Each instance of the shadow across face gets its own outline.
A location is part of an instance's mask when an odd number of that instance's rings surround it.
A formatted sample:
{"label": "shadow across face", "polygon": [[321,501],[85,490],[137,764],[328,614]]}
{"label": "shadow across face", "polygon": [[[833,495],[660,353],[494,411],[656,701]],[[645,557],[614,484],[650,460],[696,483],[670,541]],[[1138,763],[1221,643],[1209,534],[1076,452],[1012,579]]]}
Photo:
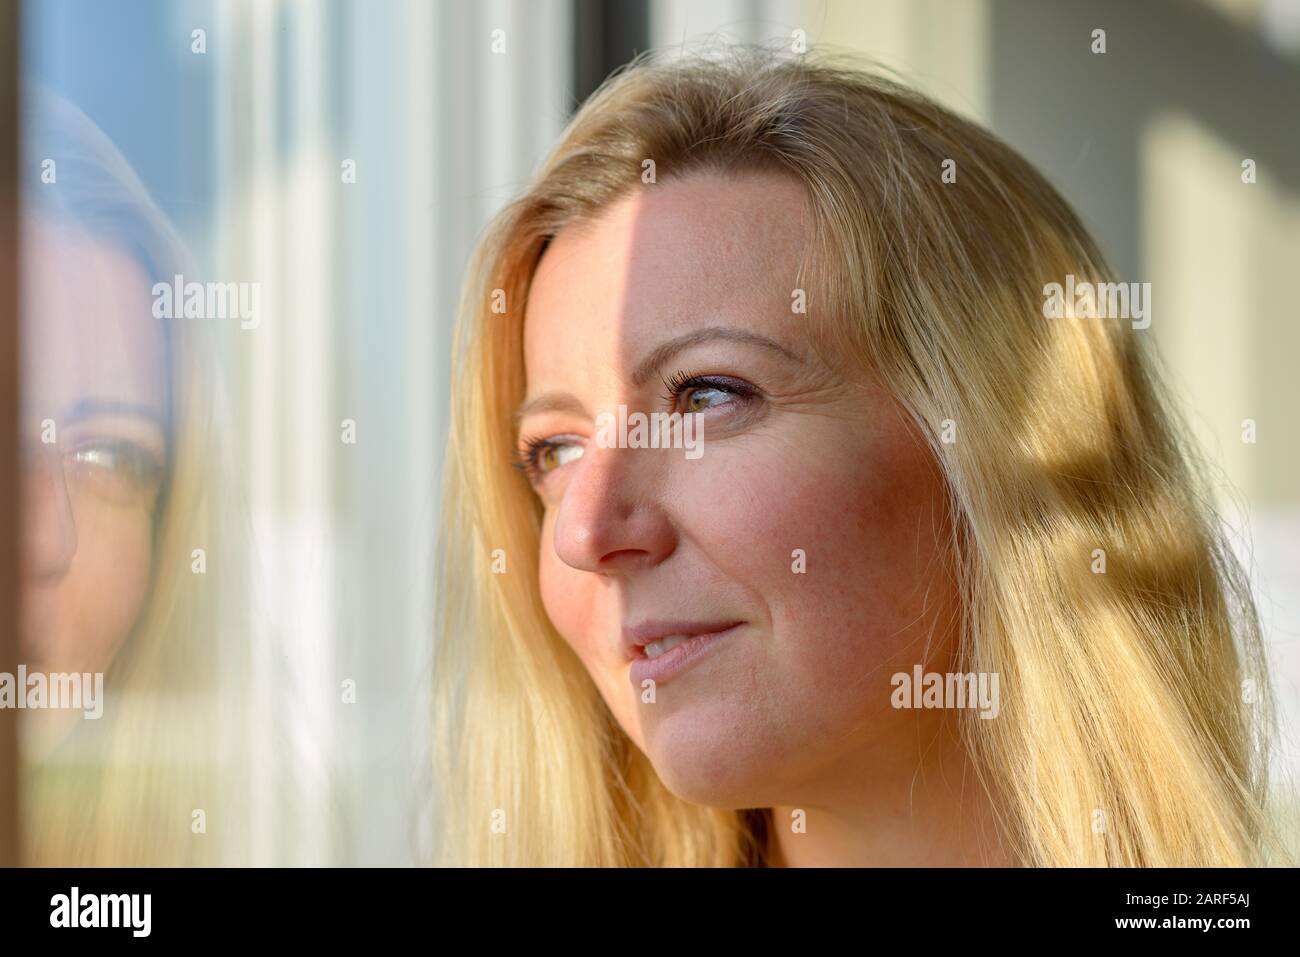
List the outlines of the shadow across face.
{"label": "shadow across face", "polygon": [[[545,252],[531,286],[524,332],[527,386],[520,445],[541,449],[529,474],[544,509],[538,587],[550,620],[587,669],[611,711],[672,792],[695,803],[737,808],[866,793],[885,782],[902,790],[916,765],[916,741],[932,735],[941,718],[893,708],[890,677],[917,664],[944,672],[957,629],[957,594],[947,544],[946,486],[934,458],[896,401],[873,379],[830,366],[816,350],[808,317],[796,311],[806,230],[802,188],[783,176],[698,174],[630,194],[584,228],[562,230]],[[625,409],[638,413],[698,413],[702,453],[601,441],[600,417]]]}

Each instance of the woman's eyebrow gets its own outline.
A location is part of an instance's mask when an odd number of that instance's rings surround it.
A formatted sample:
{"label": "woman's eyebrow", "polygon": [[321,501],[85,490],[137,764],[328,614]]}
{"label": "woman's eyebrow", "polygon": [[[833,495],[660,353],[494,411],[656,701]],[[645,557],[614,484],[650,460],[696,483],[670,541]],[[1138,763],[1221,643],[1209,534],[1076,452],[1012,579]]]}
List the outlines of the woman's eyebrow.
{"label": "woman's eyebrow", "polygon": [[154,408],[144,404],[113,399],[92,398],[79,399],[69,410],[66,419],[71,422],[76,422],[102,415],[133,417],[148,420],[161,426],[166,424],[164,415]]}
{"label": "woman's eyebrow", "polygon": [[701,343],[720,339],[751,344],[770,349],[795,362],[803,362],[800,358],[775,340],[743,329],[721,326],[711,326],[690,332],[666,341],[657,346],[637,364],[632,375],[632,383],[639,387],[645,384],[655,372],[678,352]]}
{"label": "woman's eyebrow", "polygon": [[537,396],[522,403],[513,414],[512,419],[516,427],[526,417],[532,414],[549,411],[568,412],[580,416],[586,417],[588,413],[583,403],[570,393],[555,391],[551,391]]}

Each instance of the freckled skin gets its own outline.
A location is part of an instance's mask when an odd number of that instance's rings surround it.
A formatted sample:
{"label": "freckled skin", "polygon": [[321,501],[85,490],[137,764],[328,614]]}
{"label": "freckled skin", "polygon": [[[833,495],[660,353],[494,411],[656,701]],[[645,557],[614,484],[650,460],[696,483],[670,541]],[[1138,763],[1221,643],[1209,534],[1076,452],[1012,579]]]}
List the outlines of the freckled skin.
{"label": "freckled skin", "polygon": [[[73,450],[126,439],[165,460],[165,439],[160,425],[136,414],[100,414],[75,420],[69,414],[80,401],[91,399],[141,408],[160,420],[164,416],[166,389],[165,352],[161,324],[151,314],[150,284],[141,267],[123,251],[72,230],[33,220],[27,227],[24,250],[23,359],[24,364],[23,439],[26,460],[21,514],[24,533],[22,661],[38,671],[106,671],[138,617],[148,590],[152,557],[153,499],[139,495],[110,470],[87,468],[69,473],[60,463]],[[55,421],[57,443],[42,444],[42,420]]]}
{"label": "freckled skin", "polygon": [[[805,237],[802,191],[794,181],[772,174],[696,174],[635,190],[592,222],[560,232],[539,264],[524,321],[528,397],[559,389],[576,395],[592,416],[553,412],[530,415],[520,427],[525,436],[577,435],[583,453],[545,474],[537,488],[546,506],[540,554],[540,587],[547,613],[587,669],[614,715],[674,793],[694,802],[722,807],[826,806],[887,790],[891,808],[917,766],[917,749],[936,734],[937,713],[892,709],[890,676],[922,662],[927,670],[947,671],[957,622],[956,592],[945,542],[946,494],[937,465],[897,403],[873,381],[832,370],[817,360],[790,302]],[[672,410],[659,377],[640,389],[629,381],[636,362],[662,340],[711,324],[764,334],[806,360],[801,364],[757,346],[720,340],[690,347],[659,370],[664,379],[679,371],[739,378],[761,389],[762,398],[747,404],[717,393],[704,413],[704,454],[689,461],[680,450],[598,448],[594,440],[596,412]],[[655,704],[643,704],[619,640],[623,622],[678,617],[747,623],[700,661],[657,686]],[[794,549],[806,551],[806,574],[792,572]]]}

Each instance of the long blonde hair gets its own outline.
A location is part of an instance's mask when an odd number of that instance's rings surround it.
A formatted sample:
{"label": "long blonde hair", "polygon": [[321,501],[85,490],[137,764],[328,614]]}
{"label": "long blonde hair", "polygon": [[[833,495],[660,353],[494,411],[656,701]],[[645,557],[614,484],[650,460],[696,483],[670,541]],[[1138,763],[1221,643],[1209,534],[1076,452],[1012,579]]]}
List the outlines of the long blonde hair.
{"label": "long blonde hair", "polygon": [[[1041,175],[997,138],[909,89],[838,56],[785,57],[739,46],[723,54],[636,61],[606,82],[579,111],[525,193],[500,214],[480,243],[466,286],[454,352],[453,405],[438,583],[440,620],[435,653],[435,781],[440,784],[440,861],[453,864],[732,865],[763,863],[768,813],[701,808],[673,796],[620,727],[544,612],[537,583],[541,506],[510,465],[513,411],[525,392],[521,323],[531,278],[546,243],[568,224],[589,219],[642,184],[643,161],[653,159],[658,182],[699,171],[779,170],[802,184],[812,227],[804,265],[810,342],[875,372],[913,417],[945,473],[953,504],[952,546],[959,559],[965,626],[958,653],[963,670],[1001,673],[1004,703],[998,721],[967,720],[962,731],[1017,860],[1028,865],[1248,865],[1267,856],[1266,757],[1273,714],[1257,619],[1246,580],[1224,540],[1199,459],[1165,396],[1144,334],[1122,319],[1044,318],[1044,285],[1067,280],[1109,281],[1111,273],[1073,211]],[[492,574],[493,557],[507,560],[506,574]]]}

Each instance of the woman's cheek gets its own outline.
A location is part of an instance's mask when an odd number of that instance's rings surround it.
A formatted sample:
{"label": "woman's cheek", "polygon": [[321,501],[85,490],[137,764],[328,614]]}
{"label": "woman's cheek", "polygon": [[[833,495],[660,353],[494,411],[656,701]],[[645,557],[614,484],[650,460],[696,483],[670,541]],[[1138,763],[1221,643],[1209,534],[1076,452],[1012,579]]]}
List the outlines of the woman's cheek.
{"label": "woman's cheek", "polygon": [[594,663],[593,654],[595,650],[590,631],[593,624],[592,612],[597,608],[586,600],[584,593],[590,574],[567,565],[556,552],[554,542],[555,508],[547,509],[540,535],[539,574],[539,588],[544,608],[553,626],[589,668]]}
{"label": "woman's cheek", "polygon": [[65,584],[65,594],[60,598],[75,611],[67,620],[73,624],[73,633],[62,636],[61,646],[70,659],[69,670],[98,672],[106,670],[135,624],[148,592],[152,561],[152,525],[147,513],[134,509],[101,506],[83,510],[79,525],[78,551]]}
{"label": "woman's cheek", "polygon": [[[742,586],[771,619],[758,624],[770,630],[765,673],[782,675],[785,693],[806,702],[821,701],[816,713],[832,725],[860,710],[864,699],[887,707],[892,673],[921,660],[932,618],[950,616],[947,582],[935,579],[945,568],[935,540],[935,500],[943,488],[925,464],[924,451],[904,436],[872,434],[833,419],[803,425],[785,441],[751,442],[742,464],[731,461],[724,483],[718,477],[697,487],[725,487],[727,494],[693,505],[695,540],[725,578]],[[713,465],[721,466],[731,450],[720,449]],[[848,711],[837,718],[832,701],[839,701]]]}
{"label": "woman's cheek", "polygon": [[[618,614],[617,610],[601,606],[601,595],[595,591],[594,576],[565,564],[556,553],[552,539],[554,509],[547,513],[541,532],[541,553],[539,557],[539,586],[544,608],[552,624],[579,659],[614,718],[638,747],[644,747],[637,694],[628,681],[626,670],[621,667],[615,643],[621,622],[606,617]],[[603,621],[610,633],[602,634]]]}

